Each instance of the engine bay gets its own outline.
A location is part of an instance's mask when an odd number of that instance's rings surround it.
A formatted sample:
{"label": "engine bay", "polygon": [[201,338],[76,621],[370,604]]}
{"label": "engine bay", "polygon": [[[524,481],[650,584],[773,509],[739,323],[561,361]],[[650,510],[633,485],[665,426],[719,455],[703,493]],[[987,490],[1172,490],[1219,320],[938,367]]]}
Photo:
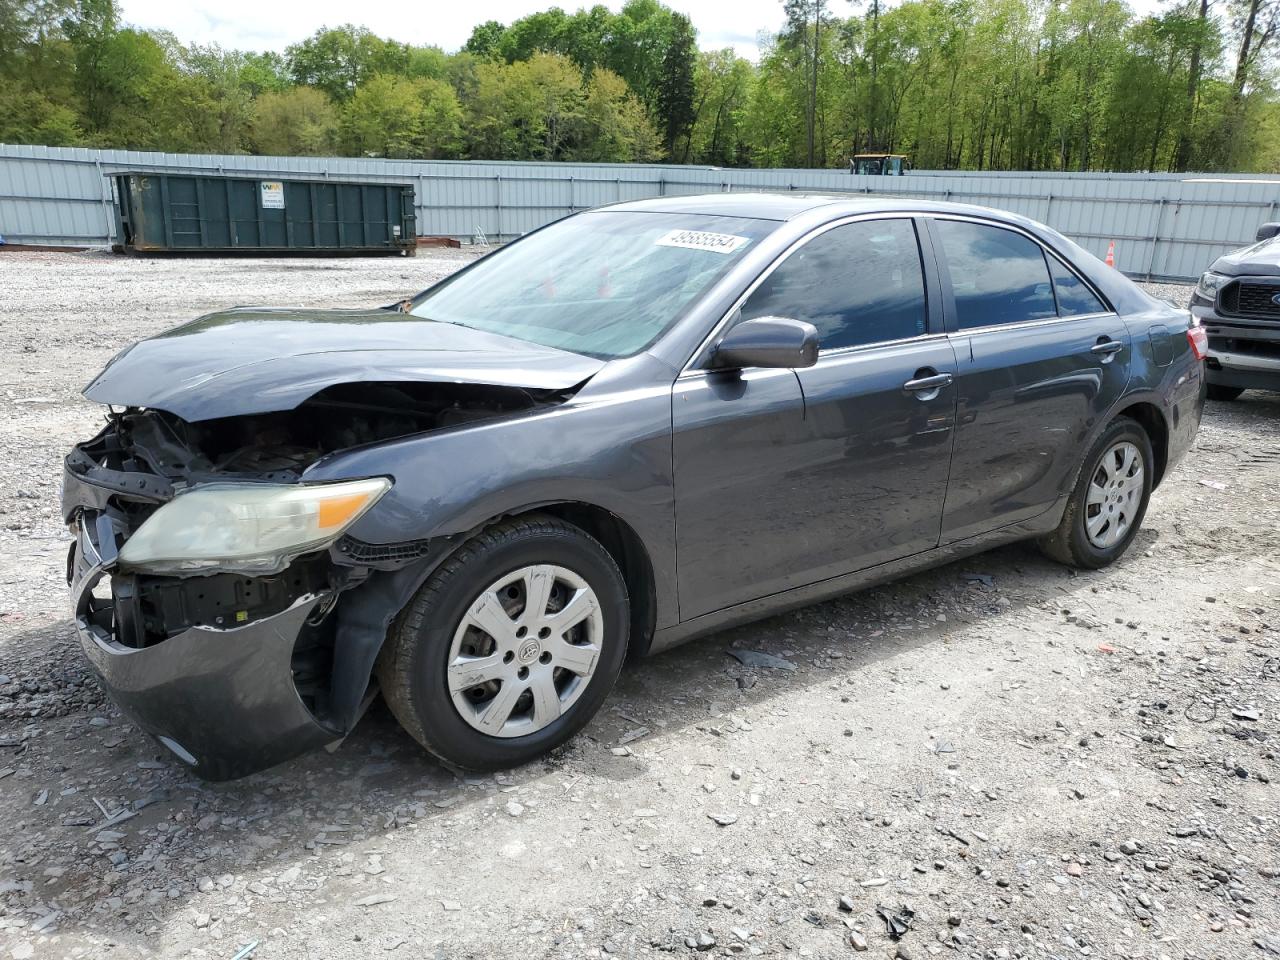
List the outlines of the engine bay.
{"label": "engine bay", "polygon": [[193,483],[216,479],[246,479],[295,482],[307,467],[329,454],[360,446],[534,410],[564,402],[574,391],[532,391],[521,388],[451,383],[397,382],[344,384],[324,389],[293,410],[189,422],[161,410],[130,408],[113,414],[99,450],[90,450],[101,466],[129,472],[143,470],[177,483]]}

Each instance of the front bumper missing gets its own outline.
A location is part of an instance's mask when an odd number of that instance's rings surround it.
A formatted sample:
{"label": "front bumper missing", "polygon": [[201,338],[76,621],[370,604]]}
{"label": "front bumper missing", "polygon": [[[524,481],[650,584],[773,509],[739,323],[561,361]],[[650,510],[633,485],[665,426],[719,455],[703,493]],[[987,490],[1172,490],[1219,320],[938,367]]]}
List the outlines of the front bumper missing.
{"label": "front bumper missing", "polygon": [[324,592],[301,595],[286,610],[241,626],[226,628],[193,626],[147,647],[130,647],[118,641],[113,600],[95,596],[95,590],[115,564],[115,539],[107,514],[85,511],[78,516],[67,569],[79,641],[92,668],[123,712],[206,780],[227,780],[255,772],[340,738],[342,734],[321,724],[302,701],[292,676],[292,658],[297,639],[311,616],[331,597]]}

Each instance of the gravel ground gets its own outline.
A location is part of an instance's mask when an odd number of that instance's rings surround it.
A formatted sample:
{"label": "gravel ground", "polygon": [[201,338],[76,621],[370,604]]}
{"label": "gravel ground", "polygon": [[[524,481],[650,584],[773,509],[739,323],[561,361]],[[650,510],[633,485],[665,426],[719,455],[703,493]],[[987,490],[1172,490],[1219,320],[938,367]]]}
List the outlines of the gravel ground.
{"label": "gravel ground", "polygon": [[[254,958],[711,956],[1102,957],[1201,960],[1280,956],[1280,837],[1274,780],[1280,778],[1280,395],[1249,392],[1238,404],[1210,405],[1197,447],[1158,490],[1139,539],[1124,561],[1101,573],[1071,573],[1019,545],[713,637],[628,668],[602,713],[575,742],[545,761],[500,776],[459,779],[430,761],[377,704],[346,743],[230,785],[195,781],[112,708],[83,670],[67,614],[62,573],[67,541],[56,510],[61,455],[102,419],[78,391],[120,346],[211,309],[249,302],[355,305],[386,302],[454,269],[470,255],[455,250],[404,260],[135,260],[100,254],[0,253],[0,736],[0,957],[171,957]],[[731,646],[771,653],[785,666],[749,669],[725,654]],[[895,943],[881,913],[911,920]],[[1185,287],[1156,291],[1184,303]]]}

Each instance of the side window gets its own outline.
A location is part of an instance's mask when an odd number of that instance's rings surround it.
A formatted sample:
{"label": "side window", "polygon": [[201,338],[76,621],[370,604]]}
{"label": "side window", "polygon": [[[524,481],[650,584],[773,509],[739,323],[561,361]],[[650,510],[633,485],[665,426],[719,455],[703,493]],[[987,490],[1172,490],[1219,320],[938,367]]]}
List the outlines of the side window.
{"label": "side window", "polygon": [[955,298],[959,328],[964,329],[1055,317],[1057,313],[1051,282],[1041,246],[1012,230],[962,221],[936,220],[934,224],[944,253]]}
{"label": "side window", "polygon": [[907,218],[853,222],[827,231],[803,245],[777,267],[753,293],[742,307],[742,319],[766,316],[782,316],[812,322],[819,332],[821,349],[833,349],[913,337],[926,332],[925,290],[915,226]]}
{"label": "side window", "polygon": [[1056,258],[1050,255],[1048,259],[1057,299],[1059,315],[1065,317],[1108,312],[1106,307],[1081,280]]}

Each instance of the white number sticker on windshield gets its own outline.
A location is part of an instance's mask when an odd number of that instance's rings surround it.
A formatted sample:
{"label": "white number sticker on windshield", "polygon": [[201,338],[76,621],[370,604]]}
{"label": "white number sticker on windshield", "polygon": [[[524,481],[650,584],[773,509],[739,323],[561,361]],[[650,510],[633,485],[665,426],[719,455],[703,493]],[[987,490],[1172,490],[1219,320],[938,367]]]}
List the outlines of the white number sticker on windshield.
{"label": "white number sticker on windshield", "polygon": [[692,230],[673,230],[657,239],[656,244],[660,245],[730,254],[749,241],[748,237]]}

